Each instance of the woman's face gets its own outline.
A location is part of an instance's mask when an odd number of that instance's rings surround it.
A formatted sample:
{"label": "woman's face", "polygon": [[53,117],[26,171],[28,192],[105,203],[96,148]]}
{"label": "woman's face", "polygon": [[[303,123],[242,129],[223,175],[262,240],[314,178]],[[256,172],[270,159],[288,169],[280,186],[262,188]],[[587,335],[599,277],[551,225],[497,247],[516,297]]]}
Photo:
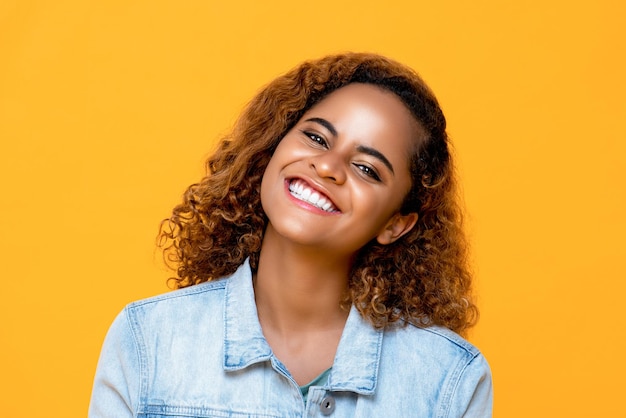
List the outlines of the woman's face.
{"label": "woman's face", "polygon": [[376,237],[381,244],[389,244],[411,229],[417,219],[417,214],[402,216],[398,211],[411,186],[408,158],[417,147],[420,130],[418,124],[404,104],[392,93],[370,84],[353,83],[334,91],[304,114],[280,142],[265,171],[261,187],[261,200],[263,208],[269,219],[268,232],[298,244],[317,247],[321,250],[350,256]]}

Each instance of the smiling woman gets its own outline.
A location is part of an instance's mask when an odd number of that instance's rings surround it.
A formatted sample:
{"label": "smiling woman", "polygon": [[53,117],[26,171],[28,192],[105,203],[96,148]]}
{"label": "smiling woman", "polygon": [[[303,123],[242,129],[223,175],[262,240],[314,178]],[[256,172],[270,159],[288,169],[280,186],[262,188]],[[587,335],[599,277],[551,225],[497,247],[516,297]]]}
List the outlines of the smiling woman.
{"label": "smiling woman", "polygon": [[173,279],[180,289],[169,294],[131,304],[115,320],[104,344],[94,384],[90,417],[155,416],[279,416],[404,417],[409,416],[490,417],[492,394],[490,369],[480,352],[458,335],[475,323],[478,314],[471,298],[471,278],[466,267],[466,250],[443,114],[432,92],[411,69],[378,55],[345,54],[305,63],[271,83],[252,100],[233,132],[207,162],[208,175],[187,189],[184,198],[161,227],[162,247],[178,275]]}

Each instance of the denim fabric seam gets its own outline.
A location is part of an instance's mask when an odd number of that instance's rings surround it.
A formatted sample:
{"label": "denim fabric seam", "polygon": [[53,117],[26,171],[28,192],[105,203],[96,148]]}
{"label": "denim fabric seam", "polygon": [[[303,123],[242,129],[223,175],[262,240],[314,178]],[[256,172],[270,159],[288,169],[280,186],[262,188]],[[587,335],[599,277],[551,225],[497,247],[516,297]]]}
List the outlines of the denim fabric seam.
{"label": "denim fabric seam", "polygon": [[201,417],[205,416],[231,418],[244,417],[277,418],[279,415],[266,414],[260,413],[257,411],[250,411],[240,410],[236,412],[231,410],[209,407],[203,407],[185,406],[150,404],[145,404],[138,413],[145,414],[183,414],[186,416],[193,417],[197,416]]}
{"label": "denim fabric seam", "polygon": [[414,324],[412,322],[406,321],[409,325],[422,330],[439,336],[449,341],[455,345],[462,349],[469,354],[473,356],[479,355],[481,353],[477,348],[467,341],[463,339],[455,333],[445,328],[437,326],[422,327]]}
{"label": "denim fabric seam", "polygon": [[126,309],[126,318],[133,336],[133,340],[136,350],[139,366],[139,382],[138,405],[134,405],[135,412],[137,412],[140,404],[141,405],[148,401],[148,393],[147,384],[148,380],[147,359],[146,347],[142,332],[135,310],[128,307]]}
{"label": "denim fabric seam", "polygon": [[452,400],[462,380],[462,376],[474,359],[478,357],[479,353],[471,353],[466,351],[466,354],[460,358],[456,366],[450,376],[447,380],[444,387],[439,417],[444,418],[448,417],[452,404]]}
{"label": "denim fabric seam", "polygon": [[185,288],[175,290],[164,294],[133,302],[128,305],[127,308],[136,308],[166,300],[179,298],[191,295],[202,293],[211,292],[217,290],[223,290],[226,285],[225,283],[228,279],[221,278],[213,281],[205,282]]}

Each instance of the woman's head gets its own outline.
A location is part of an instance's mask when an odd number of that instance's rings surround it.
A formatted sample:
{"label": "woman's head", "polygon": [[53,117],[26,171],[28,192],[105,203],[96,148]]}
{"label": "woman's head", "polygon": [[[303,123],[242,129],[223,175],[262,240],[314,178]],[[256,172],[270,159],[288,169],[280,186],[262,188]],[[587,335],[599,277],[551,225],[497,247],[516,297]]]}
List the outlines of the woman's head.
{"label": "woman's head", "polygon": [[332,259],[345,266],[364,245],[373,240],[385,245],[394,241],[410,230],[418,216],[414,213],[402,215],[399,211],[411,187],[410,158],[420,141],[421,129],[409,111],[396,95],[377,86],[361,83],[351,83],[332,92],[309,109],[281,140],[264,172],[261,188],[261,203],[268,220],[264,239],[271,239],[279,236],[293,243],[316,248],[316,254],[328,261]]}
{"label": "woman's head", "polygon": [[307,111],[334,91],[353,83],[371,84],[392,93],[408,108],[419,127],[409,158],[411,187],[400,207],[402,214],[418,213],[417,225],[393,245],[381,245],[373,241],[360,250],[354,264],[347,303],[353,303],[375,326],[383,326],[402,318],[426,324],[437,323],[461,332],[474,321],[476,310],[469,300],[470,277],[467,269],[465,243],[461,226],[461,213],[456,200],[454,175],[445,128],[446,121],[434,95],[414,71],[396,62],[374,54],[347,53],[306,62],[271,82],[254,97],[239,119],[231,135],[222,141],[217,151],[207,162],[208,176],[187,190],[182,203],[175,208],[171,217],[162,224],[161,237],[168,261],[176,264],[178,286],[186,286],[232,273],[248,256],[255,269],[267,218],[261,208],[260,191],[262,177],[280,141]]}

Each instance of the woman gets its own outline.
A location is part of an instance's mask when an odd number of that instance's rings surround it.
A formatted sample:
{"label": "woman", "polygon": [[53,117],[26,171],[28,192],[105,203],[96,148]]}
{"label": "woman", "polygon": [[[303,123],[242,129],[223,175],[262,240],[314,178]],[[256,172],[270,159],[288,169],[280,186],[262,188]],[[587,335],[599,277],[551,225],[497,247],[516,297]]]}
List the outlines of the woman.
{"label": "woman", "polygon": [[233,131],[207,163],[208,175],[186,191],[184,198],[161,227],[161,241],[167,260],[177,267],[177,291],[129,305],[114,322],[105,340],[95,380],[90,411],[92,417],[285,417],[330,415],[338,417],[491,417],[492,388],[489,367],[480,352],[458,335],[473,325],[478,315],[470,295],[470,277],[443,114],[432,92],[412,70],[383,57],[370,54],[343,54],[308,62],[272,82],[251,101]]}

